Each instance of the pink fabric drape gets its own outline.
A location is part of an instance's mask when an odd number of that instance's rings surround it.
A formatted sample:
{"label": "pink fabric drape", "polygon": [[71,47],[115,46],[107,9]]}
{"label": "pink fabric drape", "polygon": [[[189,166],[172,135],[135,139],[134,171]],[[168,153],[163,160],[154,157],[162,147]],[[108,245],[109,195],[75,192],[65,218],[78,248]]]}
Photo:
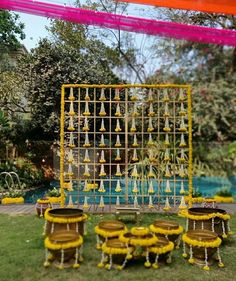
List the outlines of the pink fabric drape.
{"label": "pink fabric drape", "polygon": [[234,30],[218,29],[170,22],[160,21],[149,19],[121,15],[77,8],[43,2],[30,0],[0,0],[0,8],[46,17],[74,22],[75,23],[98,26],[106,28],[118,29],[130,32],[134,32],[173,38],[205,43],[219,44],[222,45],[236,46],[236,31]]}

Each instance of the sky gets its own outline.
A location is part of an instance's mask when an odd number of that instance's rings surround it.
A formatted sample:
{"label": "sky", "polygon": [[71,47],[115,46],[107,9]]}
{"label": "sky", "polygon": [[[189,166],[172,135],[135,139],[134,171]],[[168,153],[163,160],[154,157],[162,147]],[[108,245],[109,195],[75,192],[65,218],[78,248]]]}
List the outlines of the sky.
{"label": "sky", "polygon": [[28,51],[32,48],[36,47],[40,39],[40,38],[44,38],[48,36],[48,33],[45,27],[45,26],[49,26],[50,20],[44,17],[35,16],[21,13],[17,13],[20,15],[20,21],[25,24],[25,27],[24,31],[26,35],[26,37],[22,42],[27,49]]}
{"label": "sky", "polygon": [[[23,42],[22,42],[29,51],[32,48],[36,47],[40,39],[40,38],[44,38],[48,36],[48,33],[45,27],[45,26],[49,26],[50,22],[50,20],[45,17],[43,17],[22,13],[16,13],[20,15],[20,21],[25,24],[25,27],[24,31],[26,35],[25,41],[24,39]],[[48,2],[57,4],[61,4],[74,5],[71,3],[75,2],[72,0],[42,0],[42,2]]]}
{"label": "sky", "polygon": [[[25,24],[25,28],[24,31],[26,35],[26,37],[24,41],[23,39],[23,43],[28,50],[37,46],[38,41],[39,43],[40,38],[44,38],[48,36],[49,35],[45,27],[45,26],[49,26],[50,22],[50,20],[45,17],[36,16],[23,13],[16,13],[20,15],[20,21]],[[129,15],[143,17],[144,12],[147,7],[143,5],[129,4],[129,10],[128,8]],[[73,6],[73,0],[41,0],[44,2],[48,2],[58,4],[65,4]],[[83,0],[82,1],[79,2],[83,2]]]}
{"label": "sky", "polygon": [[[45,17],[36,16],[23,13],[18,13],[20,16],[20,21],[26,25],[24,30],[26,37],[22,42],[28,51],[29,51],[33,48],[37,47],[40,38],[44,38],[50,36],[45,27],[50,25],[50,20]],[[135,37],[136,47],[140,53],[140,61],[142,56],[146,58],[150,56],[148,50],[148,46],[150,46],[151,38],[145,35],[141,34],[136,34]],[[141,17],[146,14],[144,10],[151,7],[146,7],[142,5],[129,4],[128,13],[129,15]],[[146,72],[151,73],[156,69],[157,62],[152,56],[152,59],[149,58],[145,65]],[[67,3],[67,5],[72,5],[73,0],[41,0],[47,2],[54,2],[60,4]]]}

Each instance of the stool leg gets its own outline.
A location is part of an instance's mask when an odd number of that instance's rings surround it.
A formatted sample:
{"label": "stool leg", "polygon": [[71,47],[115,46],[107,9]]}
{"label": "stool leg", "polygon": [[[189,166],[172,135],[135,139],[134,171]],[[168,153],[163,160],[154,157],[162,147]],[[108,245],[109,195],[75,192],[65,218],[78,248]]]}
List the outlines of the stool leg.
{"label": "stool leg", "polygon": [[149,252],[147,248],[146,250],[146,261],[144,265],[146,267],[150,267],[151,265],[150,261],[149,260]]}
{"label": "stool leg", "polygon": [[188,261],[190,264],[194,264],[193,252],[192,245],[189,245],[189,251],[190,257]]}
{"label": "stool leg", "polygon": [[153,268],[156,269],[160,266],[158,264],[159,254],[156,254],[155,261],[152,265]]}
{"label": "stool leg", "polygon": [[47,220],[45,220],[44,227],[43,226],[43,231],[42,235],[45,236],[46,235],[47,225]]}
{"label": "stool leg", "polygon": [[209,270],[208,261],[208,256],[207,249],[205,246],[205,266],[202,268],[205,270]]}
{"label": "stool leg", "polygon": [[102,244],[98,234],[96,236],[96,241],[97,239],[96,243],[97,241],[96,245],[96,249],[99,250],[101,249],[101,244]]}
{"label": "stool leg", "polygon": [[75,262],[73,266],[73,268],[79,268],[80,266],[78,262],[79,252],[79,248],[76,248],[75,258]]}
{"label": "stool leg", "polygon": [[102,268],[104,267],[105,263],[105,255],[103,251],[102,250],[102,255],[100,263],[97,265],[97,267]]}
{"label": "stool leg", "polygon": [[218,266],[221,268],[224,267],[224,262],[223,264],[220,254],[219,246],[217,249]]}
{"label": "stool leg", "polygon": [[44,267],[49,267],[50,265],[50,263],[48,259],[49,253],[48,254],[48,250],[49,249],[45,248],[45,258]]}
{"label": "stool leg", "polygon": [[179,235],[177,239],[176,245],[176,249],[179,249],[181,241],[181,235]]}
{"label": "stool leg", "polygon": [[113,263],[112,258],[112,254],[109,254],[109,264],[106,264],[105,268],[109,270],[112,268]]}
{"label": "stool leg", "polygon": [[64,269],[64,251],[65,250],[61,249],[61,261],[59,267],[59,269]]}

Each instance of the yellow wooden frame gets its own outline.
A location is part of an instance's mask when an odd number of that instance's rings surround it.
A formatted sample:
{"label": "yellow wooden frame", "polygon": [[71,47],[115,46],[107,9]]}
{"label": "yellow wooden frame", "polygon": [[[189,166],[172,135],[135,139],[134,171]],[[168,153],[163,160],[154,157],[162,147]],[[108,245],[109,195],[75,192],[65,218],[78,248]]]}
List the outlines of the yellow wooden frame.
{"label": "yellow wooden frame", "polygon": [[65,186],[64,177],[64,158],[65,154],[64,141],[64,131],[65,109],[65,89],[68,88],[182,88],[187,90],[187,102],[188,106],[187,110],[188,120],[188,143],[189,147],[188,170],[189,194],[189,207],[193,206],[192,205],[193,182],[192,177],[193,176],[192,169],[193,169],[192,164],[192,106],[191,89],[191,85],[185,84],[187,85],[181,84],[113,84],[109,85],[99,84],[101,85],[93,84],[63,84],[61,88],[61,106],[60,129],[60,181],[61,203],[61,207],[65,207],[65,199],[64,184]]}

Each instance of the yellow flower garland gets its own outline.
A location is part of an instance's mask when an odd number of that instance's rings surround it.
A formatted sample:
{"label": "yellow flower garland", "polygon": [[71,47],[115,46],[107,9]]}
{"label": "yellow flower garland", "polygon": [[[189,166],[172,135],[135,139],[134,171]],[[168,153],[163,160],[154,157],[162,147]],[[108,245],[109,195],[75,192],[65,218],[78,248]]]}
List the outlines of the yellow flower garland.
{"label": "yellow flower garland", "polygon": [[217,196],[218,195],[214,196],[214,200],[219,203],[233,203],[234,202],[234,198],[232,197],[227,197]]}
{"label": "yellow flower garland", "polygon": [[150,227],[149,227],[152,232],[166,235],[172,235],[176,234],[177,235],[182,233],[183,231],[183,227],[181,226],[178,227],[178,229],[169,230],[154,226],[155,225],[150,225]]}
{"label": "yellow flower garland", "polygon": [[96,183],[87,183],[87,187],[89,190],[93,189],[97,189],[98,188],[98,184]]}
{"label": "yellow flower garland", "polygon": [[48,197],[49,202],[52,203],[61,203],[62,199],[62,197],[60,196],[58,197]]}
{"label": "yellow flower garland", "polygon": [[156,254],[162,254],[172,251],[174,248],[174,244],[173,242],[169,242],[169,244],[163,247],[159,247],[155,246],[151,247],[148,248],[148,251]]}
{"label": "yellow flower garland", "polygon": [[[192,197],[191,201],[192,199],[192,203],[201,203],[205,200],[204,199],[203,197]],[[190,197],[188,196],[184,196],[185,201],[187,204],[190,200]]]}
{"label": "yellow flower garland", "polygon": [[108,238],[117,237],[122,233],[126,233],[128,231],[126,227],[122,230],[112,231],[107,231],[103,229],[99,228],[99,226],[96,226],[94,229],[96,234],[97,234],[105,238]]}
{"label": "yellow flower garland", "polygon": [[118,248],[110,247],[109,248],[106,244],[105,242],[102,246],[102,251],[107,254],[113,254],[111,255],[120,254],[125,254],[132,253],[134,251],[134,247]]}
{"label": "yellow flower garland", "polygon": [[24,203],[24,199],[25,198],[21,197],[14,198],[8,197],[2,199],[2,204],[17,204]]}
{"label": "yellow flower garland", "polygon": [[224,220],[228,220],[230,219],[230,215],[228,214],[224,214],[217,212],[218,213],[213,213],[205,215],[192,215],[187,212],[189,211],[180,211],[178,215],[182,217],[188,218],[194,220],[209,220],[216,217],[220,218]]}
{"label": "yellow flower garland", "polygon": [[143,236],[148,234],[149,233],[149,229],[146,227],[132,227],[131,230],[131,234],[137,236]]}
{"label": "yellow flower garland", "polygon": [[47,221],[55,223],[66,223],[64,224],[71,223],[75,223],[87,220],[87,215],[85,214],[81,215],[83,216],[78,217],[68,218],[54,217],[49,214],[49,211],[52,209],[47,209],[45,212],[44,216]]}
{"label": "yellow flower garland", "polygon": [[47,204],[51,203],[49,199],[39,199],[38,198],[37,203],[42,204]]}
{"label": "yellow flower garland", "polygon": [[83,242],[83,238],[80,236],[77,237],[79,238],[74,241],[70,242],[56,243],[52,243],[54,242],[50,241],[49,237],[46,238],[44,242],[45,248],[52,250],[59,250],[63,249],[63,250],[71,248],[75,248],[81,246]]}
{"label": "yellow flower garland", "polygon": [[[234,198],[232,197],[224,197],[215,195],[214,198],[212,198],[196,197],[192,198],[192,202],[195,203],[200,203],[205,202],[210,203],[214,202],[223,203],[232,203],[234,202]],[[184,197],[186,202],[188,202],[190,200],[189,196],[186,196]]]}
{"label": "yellow flower garland", "polygon": [[214,241],[210,242],[206,242],[194,240],[188,237],[187,234],[185,234],[182,236],[182,240],[189,245],[191,245],[197,247],[214,248],[215,248],[219,247],[222,241],[218,236]]}
{"label": "yellow flower garland", "polygon": [[121,242],[128,243],[134,246],[140,246],[147,247],[155,244],[158,240],[159,239],[155,236],[154,236],[151,238],[145,239],[147,238],[134,238],[124,237],[124,234],[120,234],[119,239]]}

